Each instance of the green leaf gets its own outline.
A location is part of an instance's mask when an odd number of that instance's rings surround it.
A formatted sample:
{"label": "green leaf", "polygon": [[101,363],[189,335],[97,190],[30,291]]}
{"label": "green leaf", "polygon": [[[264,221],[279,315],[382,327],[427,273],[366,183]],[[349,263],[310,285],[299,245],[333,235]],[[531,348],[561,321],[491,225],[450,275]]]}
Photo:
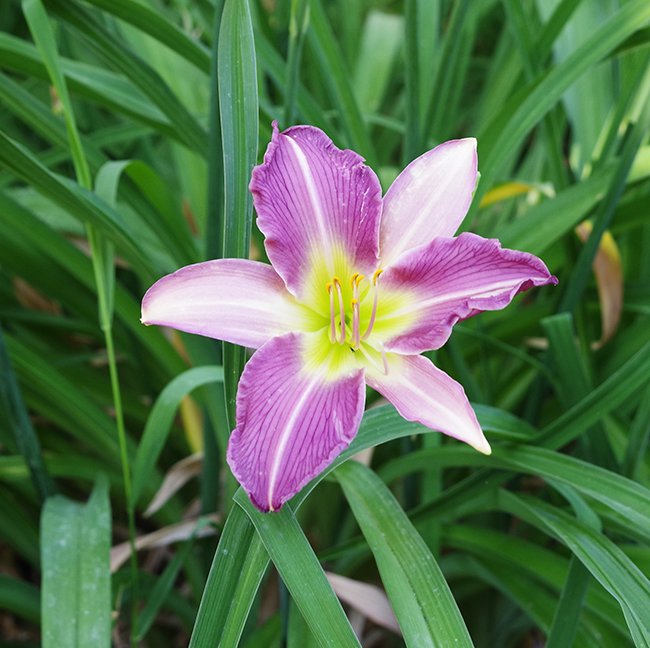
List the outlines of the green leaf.
{"label": "green leaf", "polygon": [[[283,95],[287,95],[290,91],[287,87],[287,67],[281,56],[275,50],[271,44],[264,36],[263,32],[258,29],[254,33],[255,38],[256,52],[260,69],[268,76]],[[298,84],[296,89],[297,95],[296,100],[300,118],[306,123],[317,126],[331,133],[332,129],[331,121],[323,108],[307,91],[303,85]]]}
{"label": "green leaf", "polygon": [[361,41],[354,71],[353,89],[361,110],[365,113],[371,113],[379,110],[386,94],[396,62],[400,46],[404,39],[403,19],[396,15],[373,10],[368,13],[361,37]]}
{"label": "green leaf", "polygon": [[[508,642],[508,638],[532,631],[531,625],[547,634],[557,596],[538,584],[532,585],[530,579],[517,570],[509,569],[505,563],[494,561],[490,562],[481,558],[452,555],[445,566],[451,577],[463,581],[480,579],[490,586],[480,594],[494,598],[497,605],[501,602],[494,591],[500,592],[522,610],[528,619],[518,619],[518,624],[509,614],[504,624],[490,624],[489,645],[503,645]],[[590,648],[595,645],[615,645],[611,641],[620,641],[621,637],[610,630],[601,619],[590,617],[577,627],[575,641],[569,645],[573,648]]]}
{"label": "green leaf", "polygon": [[[205,258],[210,259],[223,258],[225,229],[224,216],[224,195],[225,187],[223,146],[222,141],[219,90],[219,57],[218,53],[219,39],[215,37],[211,52],[210,79],[210,93],[208,113],[208,157],[207,194],[205,240]],[[219,0],[214,11],[214,33],[218,35],[220,31],[223,5],[223,0]]]}
{"label": "green leaf", "polygon": [[153,37],[159,42],[165,45],[193,64],[199,69],[207,73],[210,66],[210,55],[207,49],[198,41],[193,39],[178,27],[166,19],[161,12],[133,0],[85,0],[90,4],[100,8],[125,21]]}
{"label": "green leaf", "polygon": [[511,493],[500,491],[500,502],[504,509],[550,532],[564,542],[601,584],[620,604],[633,637],[638,646],[649,646],[650,634],[650,609],[646,604],[650,597],[650,581],[611,540],[557,508],[529,498],[521,498]]}
{"label": "green leaf", "polygon": [[350,461],[337,468],[335,475],[342,487],[356,519],[373,553],[384,584],[407,644],[415,646],[473,646],[472,642],[464,622],[442,573],[430,551],[392,494],[381,480],[369,469],[356,461]]}
{"label": "green leaf", "polygon": [[[258,103],[255,46],[248,0],[225,0],[219,36],[218,63],[219,96],[223,150],[224,186],[224,257],[248,258],[252,223],[252,197],[248,189],[252,170],[257,160],[258,132]],[[227,411],[230,427],[234,429],[236,392],[240,375],[245,362],[245,349],[232,344],[224,344],[224,383]]]}
{"label": "green leaf", "polygon": [[86,189],[91,189],[92,183],[89,169],[77,127],[72,105],[64,78],[60,68],[55,38],[47,15],[40,0],[22,0],[23,11],[33,37],[35,41],[54,87],[63,105],[63,112],[68,133],[71,154],[79,183]]}
{"label": "green leaf", "polygon": [[583,399],[543,429],[535,442],[547,447],[556,448],[563,446],[577,437],[631,396],[642,387],[647,384],[650,377],[650,343],[646,343],[642,348]]}
{"label": "green leaf", "polygon": [[21,145],[12,140],[0,131],[0,163],[7,167],[12,173],[21,178],[84,223],[89,223],[105,233],[130,260],[147,276],[151,271],[150,262],[137,241],[137,236],[130,225],[119,213],[97,197],[68,180],[54,174],[44,167],[39,160]]}
{"label": "green leaf", "polygon": [[97,484],[87,504],[81,505],[62,496],[55,496],[47,500],[43,510],[41,524],[42,592],[42,627],[44,648],[110,646],[111,640],[111,590],[109,556],[111,534],[110,513],[107,484],[102,478]]}
{"label": "green leaf", "polygon": [[635,482],[615,473],[578,459],[542,448],[528,447],[522,446],[498,450],[497,460],[503,458],[509,467],[521,470],[530,471],[568,485],[604,504],[612,510],[628,519],[636,527],[650,539],[650,519],[647,514],[650,509],[650,490]]}
{"label": "green leaf", "polygon": [[632,0],[624,5],[617,13],[600,27],[579,47],[561,63],[542,76],[538,82],[521,95],[523,99],[512,107],[508,107],[494,119],[479,141],[483,162],[482,166],[483,172],[482,180],[477,189],[476,204],[502,171],[507,160],[514,155],[524,138],[561,96],[565,90],[592,66],[603,58],[636,30],[645,25],[650,19],[650,5],[644,0]]}
{"label": "green leaf", "polygon": [[623,473],[630,478],[634,479],[641,466],[647,450],[650,440],[650,384],[641,401],[629,433],[629,440],[623,464]]}
{"label": "green leaf", "polygon": [[[67,274],[67,284],[77,286],[77,294],[81,293],[82,286],[94,294],[96,289],[92,272],[92,265],[88,257],[61,234],[37,218],[32,211],[26,209],[0,191],[0,225],[20,237],[41,259],[46,260],[50,268],[60,266]],[[184,368],[183,362],[164,337],[158,327],[143,327],[139,321],[140,305],[134,298],[118,281],[115,287],[116,315],[130,331],[149,351],[166,373],[174,375]]]}
{"label": "green leaf", "polygon": [[620,475],[576,458],[543,448],[531,446],[496,447],[492,455],[488,457],[479,454],[468,448],[451,445],[443,448],[419,450],[389,462],[382,467],[381,475],[388,483],[405,474],[437,467],[476,466],[489,466],[514,470],[528,474],[534,474],[574,488],[583,494],[598,500],[613,512],[633,522],[636,531],[650,538],[650,521],[646,513],[650,505],[650,490]]}
{"label": "green leaf", "polygon": [[18,579],[0,573],[0,608],[34,624],[38,623],[40,618],[40,594],[39,590],[36,586]]}
{"label": "green leaf", "polygon": [[[211,648],[219,643],[226,621],[235,627],[239,622],[237,617],[251,606],[259,585],[249,578],[250,588],[245,592],[239,584],[239,577],[245,571],[250,574],[263,572],[268,564],[268,554],[259,550],[263,546],[250,521],[242,509],[237,506],[231,509],[223,529],[204,590],[191,639],[190,648]],[[420,426],[405,422],[390,405],[366,412],[358,435],[351,447],[295,497],[292,503],[297,509],[314,487],[338,465],[358,451],[380,442],[374,435],[381,434],[384,441],[425,429]],[[240,497],[246,497],[240,488]]]}
{"label": "green leaf", "polygon": [[269,561],[269,555],[258,535],[251,542],[240,573],[238,575],[238,580],[234,596],[221,636],[221,644],[225,646],[232,645],[238,645],[254,600],[254,596],[260,586],[263,577],[266,572]]}
{"label": "green leaf", "polygon": [[635,158],[645,138],[650,122],[650,84],[644,90],[644,95],[640,98],[643,106],[636,122],[630,127],[623,145],[620,156],[615,168],[614,176],[603,201],[593,217],[593,228],[586,243],[581,250],[560,303],[559,310],[565,310],[574,311],[585,289],[592,270],[592,265],[600,244],[601,239],[611,222],[617,205],[625,189],[626,183]]}
{"label": "green leaf", "polygon": [[[574,151],[572,157],[577,163],[577,169],[582,170],[590,161],[597,143],[602,134],[603,124],[607,121],[612,105],[617,97],[618,85],[615,80],[617,70],[614,62],[607,60],[594,66],[590,73],[582,76],[564,93],[563,100],[571,126]],[[567,23],[566,27],[554,44],[554,58],[557,63],[562,62],[579,45],[595,31],[620,6],[615,2],[603,2],[595,4],[582,1]],[[539,8],[542,15],[549,13],[549,3],[539,3]]]}
{"label": "green leaf", "polygon": [[296,98],[299,85],[303,46],[309,22],[309,0],[292,0],[289,27],[289,39],[286,69],[287,73],[286,88],[284,106],[284,126],[293,125],[296,112]]}
{"label": "green leaf", "polygon": [[190,149],[205,157],[207,134],[194,117],[163,80],[148,63],[131,51],[125,43],[111,34],[83,8],[72,0],[46,0],[47,6],[58,16],[73,27],[83,38],[86,45],[108,66],[117,69],[129,79],[172,123],[177,133],[177,137]]}
{"label": "green leaf", "polygon": [[[173,127],[163,113],[158,109],[130,82],[120,75],[99,66],[61,58],[61,67],[71,94],[83,96],[97,103],[101,106],[129,116],[141,123],[175,140],[181,140],[181,134]],[[45,80],[49,79],[48,72],[40,59],[34,46],[10,34],[0,33],[0,60],[4,68],[17,71],[28,76]]]}
{"label": "green leaf", "polygon": [[239,580],[244,569],[252,570],[253,562],[248,554],[251,550],[257,557],[257,565],[261,572],[265,570],[269,560],[265,552],[259,552],[258,548],[263,546],[259,537],[255,533],[252,523],[240,507],[235,506],[230,511],[222,531],[220,540],[206,582],[188,648],[212,648],[220,643],[224,627],[231,609],[236,606],[242,607],[248,599],[251,603],[256,593],[259,583],[249,592],[236,602],[234,596],[239,587]]}
{"label": "green leaf", "polygon": [[[147,596],[146,603],[139,616],[136,631],[134,632],[135,640],[140,642],[144,638],[155,620],[156,616],[172,589],[177,577],[193,546],[193,538],[184,543],[181,550],[173,557]],[[198,523],[195,529],[195,534],[203,525],[204,520]]]}
{"label": "green leaf", "polygon": [[281,510],[272,514],[262,513],[255,508],[241,488],[234,497],[238,505],[242,507],[252,522],[281,577],[319,644],[324,647],[340,648],[359,645],[347,618],[300,526],[297,521],[289,504],[285,504]]}
{"label": "green leaf", "polygon": [[[547,587],[556,593],[560,592],[568,574],[568,560],[550,549],[509,533],[500,532],[468,524],[460,525],[445,525],[443,529],[443,541],[446,546],[471,554],[489,564],[493,562],[499,566],[502,573],[520,573],[534,588]],[[624,618],[615,601],[600,587],[595,585],[589,588],[586,599],[586,608],[620,633],[622,639],[627,633]],[[543,564],[543,569],[538,568]]]}
{"label": "green leaf", "polygon": [[374,148],[362,119],[356,100],[350,85],[350,73],[343,58],[320,0],[311,0],[310,9],[310,28],[308,34],[308,41],[317,61],[321,71],[321,78],[329,92],[345,129],[349,145],[366,158],[372,166],[375,157]]}
{"label": "green leaf", "polygon": [[17,339],[7,335],[5,339],[14,370],[23,387],[27,404],[30,405],[30,399],[37,395],[40,407],[53,420],[72,432],[74,441],[103,454],[109,463],[117,461],[114,453],[117,448],[113,421],[92,399],[85,391],[81,390],[57,368],[50,363],[40,354]]}
{"label": "green leaf", "polygon": [[159,238],[166,251],[171,252],[177,265],[185,265],[196,262],[197,251],[192,239],[187,223],[181,215],[180,205],[175,205],[175,198],[168,186],[153,168],[139,160],[113,160],[104,163],[97,172],[95,183],[95,192],[109,204],[115,206],[123,178],[130,179],[154,209],[150,211],[144,209],[140,212],[149,229]]}
{"label": "green leaf", "polygon": [[219,366],[204,366],[190,369],[180,374],[167,385],[160,394],[150,412],[137,452],[133,465],[133,505],[135,506],[143,491],[151,478],[152,472],[165,443],[178,408],[182,400],[193,390],[204,385],[223,381],[223,369]]}
{"label": "green leaf", "polygon": [[42,500],[55,493],[56,489],[43,462],[40,444],[22,397],[10,360],[6,347],[2,329],[0,326],[0,412],[15,436],[16,444],[30,470],[30,474],[35,488]]}

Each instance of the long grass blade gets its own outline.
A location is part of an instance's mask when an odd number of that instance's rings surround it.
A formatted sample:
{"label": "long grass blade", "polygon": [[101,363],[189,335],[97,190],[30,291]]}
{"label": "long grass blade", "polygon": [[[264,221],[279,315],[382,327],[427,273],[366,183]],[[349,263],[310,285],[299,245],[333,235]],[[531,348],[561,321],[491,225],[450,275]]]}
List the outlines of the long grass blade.
{"label": "long grass blade", "polygon": [[42,513],[41,530],[42,538],[41,553],[43,568],[42,620],[44,648],[59,648],[63,646],[74,648],[111,646],[111,592],[109,562],[111,527],[107,483],[103,480],[99,480],[87,504],[81,505],[60,495],[48,499]]}
{"label": "long grass blade", "polygon": [[24,458],[29,470],[35,488],[41,499],[44,500],[56,492],[56,488],[44,464],[39,439],[32,425],[15,376],[5,344],[3,331],[0,326],[0,409],[3,419],[7,422],[15,437],[16,446]]}
{"label": "long grass blade", "polygon": [[369,469],[356,461],[349,461],[338,468],[335,474],[341,486],[374,556],[388,595],[406,641],[408,645],[429,646],[473,646],[472,642],[464,622],[442,573],[430,551],[394,497],[379,478]]}
{"label": "long grass blade", "polygon": [[[258,132],[258,103],[255,46],[248,1],[225,0],[219,36],[218,63],[219,95],[223,151],[224,185],[224,257],[248,258],[249,253],[252,219],[252,197],[248,189],[252,169],[257,160]],[[224,364],[224,385],[230,429],[234,428],[235,412],[235,399],[238,381],[245,362],[245,349],[225,343],[223,356]]]}
{"label": "long grass blade", "polygon": [[319,644],[324,647],[335,647],[360,646],[345,614],[297,521],[290,507],[286,504],[282,510],[272,515],[261,513],[254,507],[243,491],[239,490],[235,497],[237,504],[242,507],[251,520],[296,604],[300,610]]}

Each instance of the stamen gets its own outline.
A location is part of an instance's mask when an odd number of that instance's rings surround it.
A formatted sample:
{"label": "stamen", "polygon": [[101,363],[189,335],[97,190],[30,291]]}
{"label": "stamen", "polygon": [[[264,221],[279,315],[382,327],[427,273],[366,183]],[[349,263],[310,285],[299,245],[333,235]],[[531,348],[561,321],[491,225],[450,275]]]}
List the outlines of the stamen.
{"label": "stamen", "polygon": [[340,320],[340,339],[335,340],[344,345],[346,336],[345,325],[345,314],[343,297],[341,285],[339,278],[335,276],[333,279],[333,283],[336,288],[338,295],[339,308]]}
{"label": "stamen", "polygon": [[383,269],[378,269],[374,272],[372,280],[373,298],[373,304],[370,319],[365,332],[361,337],[361,340],[366,340],[369,336],[374,326],[376,316],[378,300],[378,288],[377,283],[379,277],[383,271]]}
{"label": "stamen", "polygon": [[356,350],[359,346],[360,342],[360,316],[359,293],[359,283],[364,276],[356,273],[353,276],[351,281],[353,294],[351,302],[353,311],[352,322],[352,348]]}
{"label": "stamen", "polygon": [[335,312],[334,294],[333,289],[332,282],[326,282],[326,289],[329,295],[330,317],[330,329],[329,334],[330,342],[333,343],[337,341],[336,321]]}

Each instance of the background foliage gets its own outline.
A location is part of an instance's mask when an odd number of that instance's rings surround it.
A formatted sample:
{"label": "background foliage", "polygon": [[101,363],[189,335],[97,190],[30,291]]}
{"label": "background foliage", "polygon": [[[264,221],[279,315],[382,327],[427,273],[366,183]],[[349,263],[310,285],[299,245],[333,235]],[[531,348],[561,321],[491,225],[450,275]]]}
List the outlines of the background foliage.
{"label": "background foliage", "polygon": [[[291,0],[8,0],[0,4],[0,602],[1,645],[24,646],[181,645],[201,646],[337,646],[362,645],[515,646],[608,646],[650,646],[650,466],[647,449],[650,426],[650,101],[650,6],[646,0]],[[481,179],[465,228],[543,257],[561,284],[524,295],[503,312],[485,314],[461,324],[433,360],[463,383],[495,451],[491,458],[404,421],[388,406],[372,407],[351,450],[277,515],[263,516],[252,508],[229,474],[224,457],[244,350],[139,325],[139,299],[152,281],[184,264],[224,255],[264,257],[247,188],[251,168],[262,156],[273,121],[319,125],[340,145],[358,150],[378,172],[385,189],[404,164],[441,141],[458,136],[478,136]],[[375,447],[371,460],[342,463],[355,452]]]}

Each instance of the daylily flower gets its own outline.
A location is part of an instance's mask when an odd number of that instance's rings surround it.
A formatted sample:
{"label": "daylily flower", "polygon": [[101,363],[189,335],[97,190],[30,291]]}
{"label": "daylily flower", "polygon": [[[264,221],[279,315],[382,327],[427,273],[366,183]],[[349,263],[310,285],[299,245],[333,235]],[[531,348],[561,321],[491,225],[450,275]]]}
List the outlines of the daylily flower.
{"label": "daylily flower", "polygon": [[250,260],[226,259],[194,264],[162,278],[147,291],[142,304],[142,322],[167,326],[256,349],[244,369],[238,389],[236,427],[230,438],[227,459],[233,472],[259,510],[275,511],[337,457],[355,437],[364,411],[366,383],[390,401],[405,419],[417,422],[463,441],[487,455],[491,450],[462,387],[420,353],[443,346],[456,322],[482,311],[504,308],[521,290],[557,282],[541,260],[529,254],[500,248],[500,243],[467,232],[452,238],[470,205],[477,178],[476,140],[468,138],[446,142],[408,164],[383,197],[377,177],[356,152],[338,149],[320,129],[300,125],[279,133],[276,124],[263,164],[254,169],[250,186],[270,265]]}

